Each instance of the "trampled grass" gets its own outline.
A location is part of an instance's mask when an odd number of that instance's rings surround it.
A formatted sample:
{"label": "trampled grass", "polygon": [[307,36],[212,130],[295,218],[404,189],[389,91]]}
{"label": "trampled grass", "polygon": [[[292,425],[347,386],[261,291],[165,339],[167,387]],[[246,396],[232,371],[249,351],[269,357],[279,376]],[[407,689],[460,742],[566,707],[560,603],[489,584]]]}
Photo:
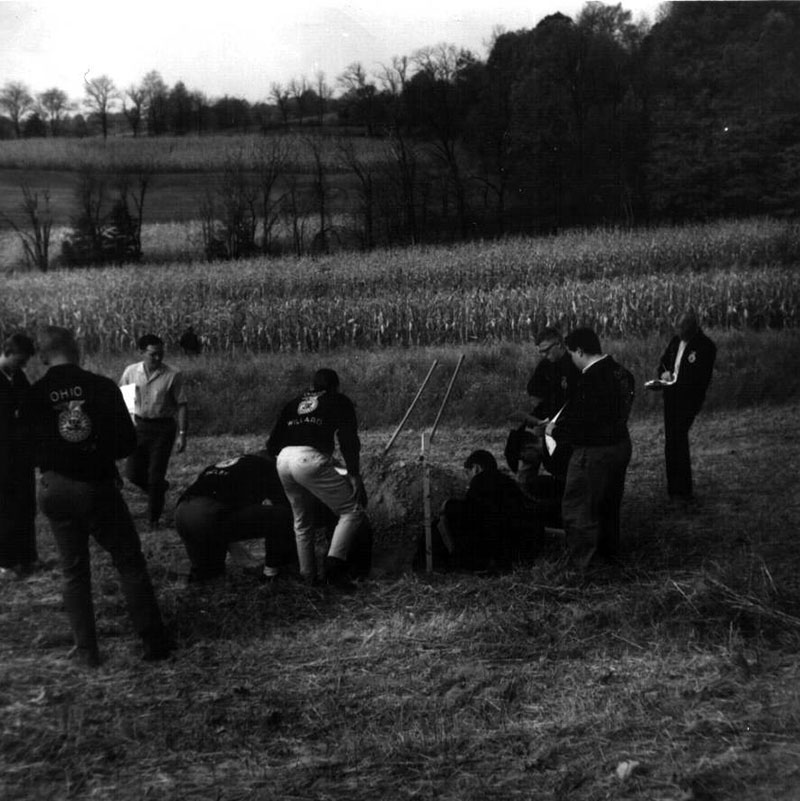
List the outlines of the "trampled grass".
{"label": "trampled grass", "polygon": [[[66,657],[69,645],[55,570],[4,586],[0,620],[0,743],[5,762],[0,789],[7,799],[317,799],[481,799],[689,801],[794,801],[798,784],[800,601],[796,476],[800,458],[796,438],[786,437],[800,410],[792,406],[701,415],[692,433],[700,504],[687,511],[669,506],[664,498],[661,432],[656,419],[643,420],[633,428],[634,450],[623,510],[626,565],[619,575],[587,585],[577,583],[548,559],[504,577],[389,575],[368,580],[354,596],[334,596],[305,589],[288,578],[267,589],[233,567],[223,585],[192,590],[167,576],[184,557],[173,530],[143,535],[151,570],[179,648],[169,663],[142,665],[107,558],[95,556],[95,596],[106,664],[94,673],[81,672]],[[454,428],[446,423],[437,434],[431,460],[453,471],[472,447],[487,447],[499,455],[504,430]],[[254,446],[252,437],[192,440],[186,454],[173,458],[171,500],[207,462]],[[402,433],[391,459],[413,461],[418,443],[416,431]],[[368,432],[365,450],[382,450],[390,430]],[[145,519],[141,497],[128,495],[136,520]],[[49,534],[42,533],[42,552],[53,555]]]}

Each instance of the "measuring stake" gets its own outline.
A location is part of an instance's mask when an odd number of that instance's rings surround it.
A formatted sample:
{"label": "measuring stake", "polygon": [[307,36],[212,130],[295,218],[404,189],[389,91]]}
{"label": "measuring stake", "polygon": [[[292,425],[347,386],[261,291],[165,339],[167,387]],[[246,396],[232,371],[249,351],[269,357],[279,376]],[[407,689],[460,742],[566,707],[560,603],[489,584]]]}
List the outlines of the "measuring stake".
{"label": "measuring stake", "polygon": [[449,399],[454,383],[465,357],[463,353],[457,363],[438,413],[430,432],[422,432],[420,460],[422,468],[423,511],[425,532],[426,566],[427,573],[433,571],[432,536],[431,489],[430,480],[430,466],[428,457],[432,440]]}

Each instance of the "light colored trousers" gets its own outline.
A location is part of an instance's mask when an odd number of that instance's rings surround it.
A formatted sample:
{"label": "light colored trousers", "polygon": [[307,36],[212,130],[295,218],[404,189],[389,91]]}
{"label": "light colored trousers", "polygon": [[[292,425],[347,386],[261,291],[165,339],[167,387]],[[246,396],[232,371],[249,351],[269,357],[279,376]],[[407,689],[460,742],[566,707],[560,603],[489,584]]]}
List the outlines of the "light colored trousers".
{"label": "light colored trousers", "polygon": [[294,519],[294,528],[300,571],[303,576],[312,578],[315,574],[315,498],[324,504],[339,518],[333,533],[328,555],[345,561],[359,528],[366,519],[366,514],[356,497],[354,489],[347,477],[337,473],[333,458],[309,446],[289,446],[282,449],[277,458],[277,471],[285,492],[291,505]]}

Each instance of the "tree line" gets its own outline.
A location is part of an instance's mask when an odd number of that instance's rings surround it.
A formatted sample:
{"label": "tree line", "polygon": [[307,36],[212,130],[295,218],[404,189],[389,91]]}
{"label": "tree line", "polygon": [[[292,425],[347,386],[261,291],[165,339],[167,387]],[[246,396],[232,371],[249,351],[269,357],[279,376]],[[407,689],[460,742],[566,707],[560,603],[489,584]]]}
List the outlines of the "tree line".
{"label": "tree line", "polygon": [[[157,71],[148,73],[140,83],[120,92],[106,75],[86,82],[84,107],[104,137],[124,123],[132,136],[307,128],[362,135],[383,141],[392,166],[393,217],[396,230],[374,237],[381,178],[379,167],[340,147],[339,160],[348,166],[364,212],[359,226],[368,247],[395,238],[406,243],[522,232],[549,232],[571,226],[679,221],[748,214],[795,215],[800,197],[800,6],[793,2],[681,2],[664,4],[655,24],[635,23],[623,6],[589,2],[574,19],[559,13],[544,18],[534,29],[495,33],[485,61],[450,43],[424,48],[369,73],[360,62],[352,64],[329,86],[323,74],[271,86],[268,99],[258,104],[230,97],[213,100],[179,82],[169,89]],[[8,135],[75,133],[77,115],[69,118],[67,97],[55,88],[33,97],[22,84],[10,82],[0,92]],[[319,164],[317,196],[325,201],[324,165]]]}

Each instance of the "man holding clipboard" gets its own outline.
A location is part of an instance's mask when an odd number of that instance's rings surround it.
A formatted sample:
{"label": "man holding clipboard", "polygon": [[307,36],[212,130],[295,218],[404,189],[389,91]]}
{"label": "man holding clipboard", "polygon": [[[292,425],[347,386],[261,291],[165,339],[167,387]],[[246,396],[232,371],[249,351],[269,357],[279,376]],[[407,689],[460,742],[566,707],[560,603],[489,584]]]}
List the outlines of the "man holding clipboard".
{"label": "man holding clipboard", "polygon": [[647,382],[645,386],[650,389],[663,391],[665,439],[665,456],[668,494],[672,500],[692,501],[693,497],[693,486],[689,440],[689,430],[704,401],[712,375],[716,354],[716,345],[701,331],[695,309],[689,308],[677,319],[676,334],[668,345],[659,363],[659,379]]}

